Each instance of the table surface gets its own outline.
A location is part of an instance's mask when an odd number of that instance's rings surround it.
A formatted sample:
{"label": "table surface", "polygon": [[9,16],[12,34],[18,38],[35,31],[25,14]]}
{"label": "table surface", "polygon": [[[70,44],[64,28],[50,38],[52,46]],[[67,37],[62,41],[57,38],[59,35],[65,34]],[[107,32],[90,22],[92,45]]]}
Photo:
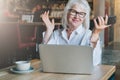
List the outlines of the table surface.
{"label": "table surface", "polygon": [[41,72],[41,70],[40,63],[41,63],[39,59],[35,59],[31,61],[32,63],[31,65],[33,66],[35,70],[33,72],[25,74],[20,74],[12,73],[10,70],[10,68],[14,67],[13,66],[6,68],[0,70],[0,80],[108,80],[109,77],[115,72],[116,68],[115,66],[109,65],[99,65],[95,67],[92,75],[86,75],[70,74],[63,74],[47,73]]}

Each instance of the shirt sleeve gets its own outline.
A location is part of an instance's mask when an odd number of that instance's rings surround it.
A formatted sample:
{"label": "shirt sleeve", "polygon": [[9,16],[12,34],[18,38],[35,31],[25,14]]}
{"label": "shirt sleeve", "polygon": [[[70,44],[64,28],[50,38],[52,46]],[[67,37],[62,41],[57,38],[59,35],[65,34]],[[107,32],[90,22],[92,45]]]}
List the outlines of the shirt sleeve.
{"label": "shirt sleeve", "polygon": [[[99,38],[94,49],[93,50],[93,65],[95,66],[99,64],[101,64],[101,60],[102,56],[101,58],[102,54],[102,50],[100,38]],[[87,35],[87,40],[86,44],[92,47],[93,47],[91,44],[90,38],[91,39],[92,32],[89,32],[88,30]]]}
{"label": "shirt sleeve", "polygon": [[102,56],[101,58],[102,54],[102,50],[100,42],[100,38],[97,42],[97,43],[94,49],[93,50],[93,60],[94,66],[99,65],[97,64],[101,64],[101,60]]}

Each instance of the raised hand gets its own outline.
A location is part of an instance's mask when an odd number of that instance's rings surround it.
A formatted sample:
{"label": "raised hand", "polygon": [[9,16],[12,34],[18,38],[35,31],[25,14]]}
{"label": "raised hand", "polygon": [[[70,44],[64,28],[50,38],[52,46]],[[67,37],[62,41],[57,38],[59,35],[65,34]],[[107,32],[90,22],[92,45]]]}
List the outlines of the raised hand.
{"label": "raised hand", "polygon": [[106,14],[105,19],[104,21],[104,18],[100,16],[99,18],[98,16],[98,23],[97,23],[96,19],[94,19],[95,27],[93,31],[94,33],[98,33],[98,34],[103,30],[108,27],[112,25],[107,25],[108,20],[108,16]]}
{"label": "raised hand", "polygon": [[53,18],[51,22],[49,18],[49,11],[48,11],[46,12],[45,12],[41,15],[42,19],[44,22],[48,31],[53,31],[53,30],[55,26],[54,20]]}
{"label": "raised hand", "polygon": [[112,25],[107,25],[108,20],[108,16],[106,14],[105,21],[104,18],[100,16],[99,18],[98,16],[98,24],[95,18],[94,20],[95,26],[95,27],[92,33],[91,40],[91,42],[94,44],[92,44],[94,48],[96,45],[97,40],[98,42],[100,32],[106,28]]}
{"label": "raised hand", "polygon": [[44,22],[46,26],[46,29],[45,34],[43,38],[43,43],[46,44],[49,40],[55,26],[54,20],[53,18],[51,22],[49,18],[49,11],[48,11],[46,12],[45,12],[41,15],[42,19]]}

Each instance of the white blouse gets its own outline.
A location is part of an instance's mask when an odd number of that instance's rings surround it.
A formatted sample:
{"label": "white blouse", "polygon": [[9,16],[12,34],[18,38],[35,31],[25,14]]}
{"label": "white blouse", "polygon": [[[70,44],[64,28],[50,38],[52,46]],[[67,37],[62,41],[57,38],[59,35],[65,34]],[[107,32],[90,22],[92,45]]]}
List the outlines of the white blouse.
{"label": "white blouse", "polygon": [[[85,29],[82,25],[80,26],[75,30],[72,32],[69,39],[67,38],[67,34],[66,29],[61,30],[63,29],[56,30],[53,32],[47,44],[54,44],[63,45],[61,44],[68,45],[82,45],[91,46],[90,43],[91,45],[90,38],[92,33],[93,32],[89,30],[85,30]],[[98,41],[95,48],[94,47],[93,56],[93,62],[94,66],[101,63],[101,56],[102,48],[101,50],[100,40],[98,40]],[[44,37],[44,32],[43,35]]]}

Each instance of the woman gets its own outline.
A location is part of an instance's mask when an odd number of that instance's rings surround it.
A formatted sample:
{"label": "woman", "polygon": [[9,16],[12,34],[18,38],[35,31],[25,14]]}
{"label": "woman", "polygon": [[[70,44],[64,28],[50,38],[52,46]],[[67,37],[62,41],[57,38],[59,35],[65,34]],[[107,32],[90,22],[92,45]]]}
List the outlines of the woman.
{"label": "woman", "polygon": [[85,0],[69,0],[69,1],[66,6],[64,10],[63,16],[62,19],[62,23],[63,29],[53,31],[53,30],[55,26],[54,20],[50,21],[49,18],[49,12],[44,12],[46,13],[42,14],[42,19],[44,22],[46,26],[46,30],[44,34],[43,41],[44,44],[53,44],[64,45],[62,44],[67,45],[83,45],[90,46],[94,48],[93,57],[93,61],[94,65],[100,64],[101,62],[101,49],[99,35],[101,31],[102,30],[111,25],[104,25],[107,23],[108,17],[107,15],[105,19],[105,21],[102,16],[98,17],[98,22],[97,24],[96,19],[94,19],[95,27],[93,31],[91,31],[89,30],[90,14],[90,7],[87,1]]}

